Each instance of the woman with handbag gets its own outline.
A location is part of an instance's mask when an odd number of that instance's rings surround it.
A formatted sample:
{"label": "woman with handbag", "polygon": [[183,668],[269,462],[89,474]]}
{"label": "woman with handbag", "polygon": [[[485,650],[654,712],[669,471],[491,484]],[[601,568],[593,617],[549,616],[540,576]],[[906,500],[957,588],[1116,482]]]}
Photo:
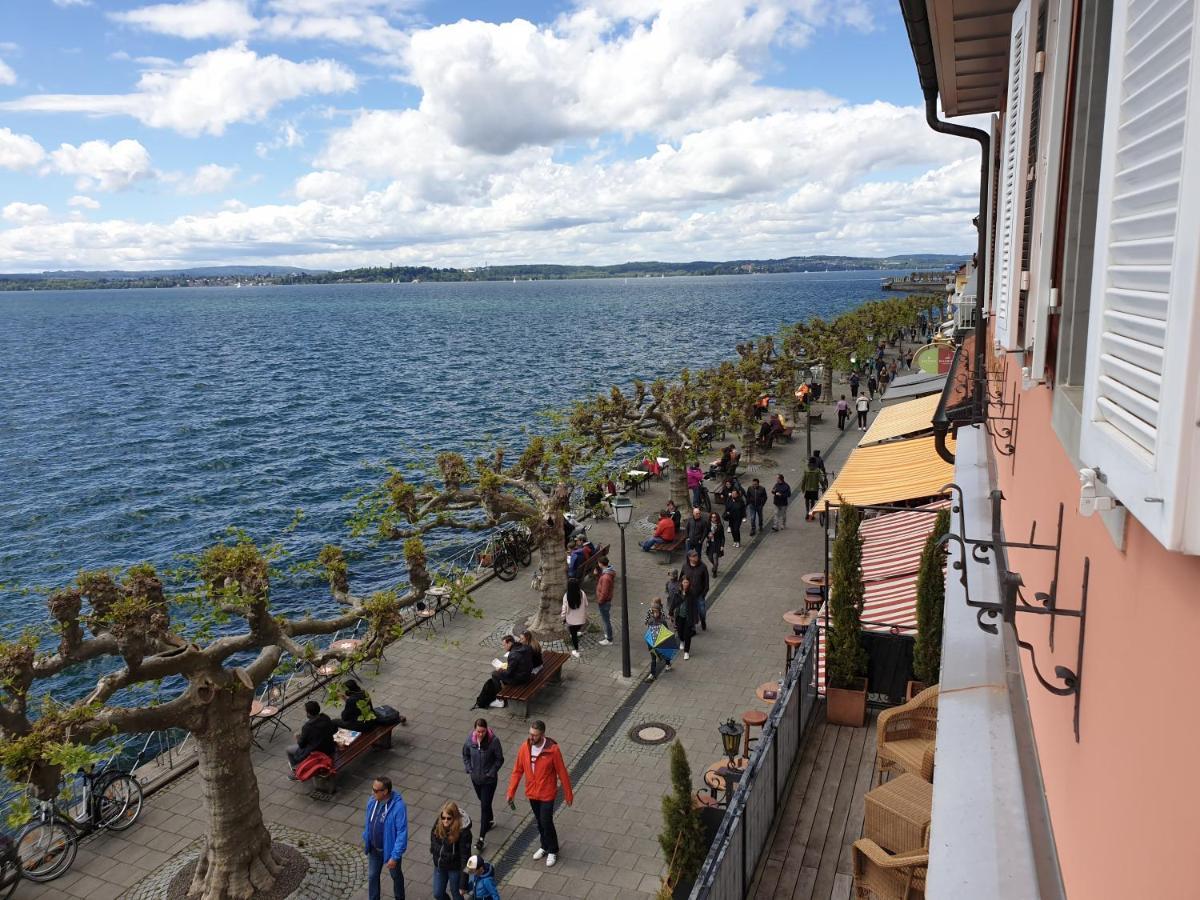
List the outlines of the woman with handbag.
{"label": "woman with handbag", "polygon": [[706,540],[705,551],[711,565],[711,573],[714,577],[718,574],[719,560],[724,555],[725,533],[724,526],[718,513],[712,512],[709,519],[709,528]]}

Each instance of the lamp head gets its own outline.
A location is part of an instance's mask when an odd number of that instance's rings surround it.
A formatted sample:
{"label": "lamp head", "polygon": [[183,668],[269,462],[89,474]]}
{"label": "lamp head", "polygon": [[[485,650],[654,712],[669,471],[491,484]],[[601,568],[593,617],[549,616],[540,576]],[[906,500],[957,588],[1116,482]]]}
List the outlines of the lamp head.
{"label": "lamp head", "polygon": [[622,492],[612,498],[611,503],[616,523],[622,528],[628,525],[632,521],[633,507],[633,502]]}

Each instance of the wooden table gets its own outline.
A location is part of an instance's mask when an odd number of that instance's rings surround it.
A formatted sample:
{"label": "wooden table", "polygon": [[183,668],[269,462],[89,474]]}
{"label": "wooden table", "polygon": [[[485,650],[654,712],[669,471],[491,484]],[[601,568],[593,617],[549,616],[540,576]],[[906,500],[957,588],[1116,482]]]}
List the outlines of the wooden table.
{"label": "wooden table", "polygon": [[633,469],[626,472],[623,480],[628,484],[632,485],[635,494],[641,493],[645,490],[647,481],[649,477],[649,472],[637,469]]}
{"label": "wooden table", "polygon": [[816,572],[814,573],[808,573],[801,576],[801,581],[806,585],[812,587],[825,587],[826,583],[824,572]]}
{"label": "wooden table", "polygon": [[919,849],[928,845],[932,805],[933,786],[915,774],[903,773],[867,793],[865,797],[865,814],[864,835],[891,852],[898,853]]}
{"label": "wooden table", "polygon": [[773,705],[776,701],[775,699],[768,699],[765,695],[765,691],[773,690],[780,693],[782,687],[778,680],[761,683],[756,689],[756,695],[758,699],[766,703]]}
{"label": "wooden table", "polygon": [[809,626],[816,620],[816,613],[804,610],[795,610],[784,613],[783,618],[784,622],[792,627],[795,634],[800,635],[804,634]]}
{"label": "wooden table", "polygon": [[329,646],[329,650],[335,652],[352,652],[362,645],[362,640],[355,638],[346,638],[333,641]]}

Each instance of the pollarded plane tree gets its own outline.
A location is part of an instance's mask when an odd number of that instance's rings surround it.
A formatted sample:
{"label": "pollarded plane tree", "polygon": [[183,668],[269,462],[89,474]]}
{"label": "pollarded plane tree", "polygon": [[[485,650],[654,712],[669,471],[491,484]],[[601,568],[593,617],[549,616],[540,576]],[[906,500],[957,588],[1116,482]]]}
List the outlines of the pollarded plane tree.
{"label": "pollarded plane tree", "polygon": [[614,386],[609,392],[575,404],[569,415],[570,430],[574,441],[591,455],[609,459],[622,448],[631,447],[662,455],[669,460],[670,498],[681,508],[688,506],[685,465],[709,445],[709,435],[720,413],[719,394],[711,370],[695,373],[685,368],[675,382],[658,379],[649,384],[637,379],[628,392]]}
{"label": "pollarded plane tree", "polygon": [[744,342],[736,345],[737,360],[724,362],[705,373],[704,378],[712,386],[718,409],[717,417],[722,425],[740,436],[744,454],[747,462],[752,459],[757,440],[761,399],[772,392],[772,374],[776,355],[774,339],[768,336],[756,342]]}
{"label": "pollarded plane tree", "polygon": [[[151,565],[135,565],[121,574],[88,570],[48,598],[51,638],[30,629],[15,640],[0,642],[0,764],[10,781],[28,784],[41,799],[50,799],[59,785],[64,747],[82,749],[109,736],[182,727],[194,735],[208,821],[204,843],[188,896],[202,900],[244,900],[270,889],[280,868],[262,814],[251,754],[251,703],[259,687],[275,672],[285,653],[316,666],[348,655],[317,649],[305,639],[332,634],[365,620],[368,628],[354,658],[374,658],[400,630],[400,603],[393,591],[360,598],[349,595],[343,555],[334,547],[321,553],[337,605],[336,613],[324,618],[306,612],[290,617],[271,610],[270,585],[278,547],[264,550],[240,534],[197,555],[184,567],[188,590],[169,597],[158,573]],[[59,702],[47,691],[39,702],[30,702],[38,684],[67,672],[103,670],[88,694],[74,702]],[[147,702],[146,697],[159,683],[181,680],[182,690],[168,700]]]}
{"label": "pollarded plane tree", "polygon": [[560,618],[561,601],[566,589],[566,557],[564,537],[564,517],[569,507],[576,468],[580,461],[578,447],[560,438],[533,437],[519,457],[509,464],[506,450],[497,447],[490,456],[476,458],[472,465],[459,453],[443,452],[436,457],[436,471],[420,482],[410,481],[401,471],[393,469],[380,487],[361,498],[353,529],[359,533],[373,526],[382,540],[410,540],[437,530],[479,532],[518,522],[529,528],[534,545],[540,552],[542,572],[539,609],[529,627],[541,637],[560,637],[563,633]]}

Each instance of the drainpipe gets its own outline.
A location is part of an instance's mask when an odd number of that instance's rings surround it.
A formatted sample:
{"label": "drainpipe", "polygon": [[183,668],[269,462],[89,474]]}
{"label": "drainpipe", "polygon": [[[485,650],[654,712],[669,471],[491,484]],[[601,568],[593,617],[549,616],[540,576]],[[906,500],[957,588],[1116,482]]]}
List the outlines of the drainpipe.
{"label": "drainpipe", "polygon": [[[982,299],[986,294],[988,274],[987,255],[987,215],[990,184],[991,138],[986,131],[941,120],[937,116],[937,72],[925,0],[899,0],[925,101],[927,124],[936,132],[975,140],[980,144],[981,162],[979,212],[976,224],[978,233],[977,248],[977,316],[972,378],[975,382],[973,401],[976,405],[972,422],[982,422],[987,415],[985,354],[986,342],[986,325],[983,314]],[[955,457],[946,446],[946,437],[953,426],[941,406],[932,421],[937,454],[952,465]]]}

